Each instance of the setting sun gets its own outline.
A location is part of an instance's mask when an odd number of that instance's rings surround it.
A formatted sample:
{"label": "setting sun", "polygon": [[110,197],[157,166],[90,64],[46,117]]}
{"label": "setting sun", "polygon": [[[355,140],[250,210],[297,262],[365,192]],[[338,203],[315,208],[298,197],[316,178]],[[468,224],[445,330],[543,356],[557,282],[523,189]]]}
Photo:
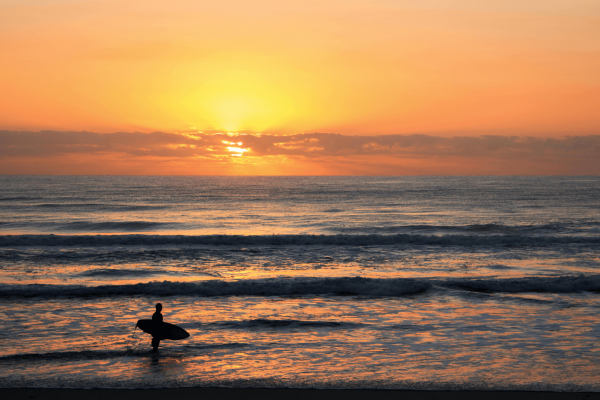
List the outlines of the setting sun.
{"label": "setting sun", "polygon": [[231,55],[225,60],[200,63],[192,62],[190,66],[178,68],[177,80],[173,82],[173,87],[168,89],[168,100],[165,104],[178,119],[184,120],[193,126],[232,132],[243,130],[260,131],[279,128],[292,120],[300,118],[302,106],[306,104],[306,88],[300,88],[294,80],[294,74],[279,65],[268,64],[268,56],[264,55],[265,60],[256,60],[242,53],[235,55]]}

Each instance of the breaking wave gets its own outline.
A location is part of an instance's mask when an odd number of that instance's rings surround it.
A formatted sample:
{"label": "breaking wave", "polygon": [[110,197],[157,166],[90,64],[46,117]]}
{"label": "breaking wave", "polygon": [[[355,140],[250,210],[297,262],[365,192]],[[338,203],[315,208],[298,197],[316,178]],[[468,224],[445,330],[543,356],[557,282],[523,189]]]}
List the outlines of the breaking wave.
{"label": "breaking wave", "polygon": [[341,277],[343,278],[305,278],[283,279],[276,278],[234,281],[226,281],[216,280],[197,282],[174,282],[170,281],[117,285],[84,286],[76,285],[54,285],[40,284],[18,285],[0,285],[0,297],[39,297],[74,297],[134,295],[169,296],[173,295],[212,296],[248,295],[259,296],[314,295],[359,295],[382,296],[399,296],[426,290],[430,285],[427,281],[414,279],[378,279]]}
{"label": "breaking wave", "polygon": [[116,285],[83,286],[79,285],[17,284],[0,284],[0,298],[13,297],[81,297],[146,295],[147,296],[166,296],[181,295],[207,297],[244,295],[249,296],[334,295],[383,296],[396,297],[424,292],[433,288],[444,289],[460,289],[472,291],[518,293],[527,292],[568,293],[589,291],[596,292],[600,291],[600,274],[592,275],[510,278],[504,279],[493,278],[485,279],[456,278],[443,280],[428,278],[404,278],[382,279],[355,277],[325,278],[285,278],[253,279],[234,281],[213,280],[198,282],[182,282],[170,281]]}

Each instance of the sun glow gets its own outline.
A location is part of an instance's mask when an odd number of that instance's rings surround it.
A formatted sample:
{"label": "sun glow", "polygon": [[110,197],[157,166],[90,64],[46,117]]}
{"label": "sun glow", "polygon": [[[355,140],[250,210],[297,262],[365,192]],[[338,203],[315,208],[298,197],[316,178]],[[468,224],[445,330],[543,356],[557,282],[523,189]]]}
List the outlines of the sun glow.
{"label": "sun glow", "polygon": [[243,155],[244,153],[249,151],[251,149],[246,148],[236,147],[227,147],[227,150],[232,153],[231,156],[235,156],[239,157]]}
{"label": "sun glow", "polygon": [[266,102],[258,98],[246,97],[238,97],[233,96],[217,98],[211,102],[209,114],[217,127],[230,131],[234,131],[246,128],[250,126],[262,125],[261,117],[269,112],[270,107]]}
{"label": "sun glow", "polygon": [[[210,129],[233,132],[245,130],[260,131],[277,128],[291,119],[297,118],[298,110],[304,101],[305,95],[298,87],[298,83],[288,74],[282,74],[281,69],[285,70],[281,63],[259,54],[237,54],[205,66],[197,65],[198,69],[183,68],[177,73],[182,77],[187,77],[187,95],[172,98],[174,103],[179,103],[177,110],[181,118],[189,121],[190,125],[201,126]],[[200,71],[200,77],[196,77]]]}

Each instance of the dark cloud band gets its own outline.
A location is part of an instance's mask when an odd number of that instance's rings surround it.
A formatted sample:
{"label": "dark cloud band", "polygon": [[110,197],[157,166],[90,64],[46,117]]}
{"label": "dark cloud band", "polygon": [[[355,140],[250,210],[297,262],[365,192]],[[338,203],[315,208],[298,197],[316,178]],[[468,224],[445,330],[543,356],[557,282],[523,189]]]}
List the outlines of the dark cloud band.
{"label": "dark cloud band", "polygon": [[245,133],[234,136],[217,133],[196,133],[188,135],[159,132],[148,133],[128,132],[108,133],[43,131],[39,132],[17,131],[0,131],[0,155],[11,157],[38,156],[51,156],[63,154],[123,153],[135,156],[174,157],[188,157],[230,154],[232,150],[227,148],[235,147],[247,149],[246,156],[284,155],[311,158],[357,155],[383,155],[403,157],[446,156],[477,157],[490,157],[506,159],[568,157],[600,158],[600,135],[572,136],[561,138],[547,138],[489,135],[472,137],[468,136],[445,137],[425,135],[350,136],[326,133],[311,133],[283,136]]}

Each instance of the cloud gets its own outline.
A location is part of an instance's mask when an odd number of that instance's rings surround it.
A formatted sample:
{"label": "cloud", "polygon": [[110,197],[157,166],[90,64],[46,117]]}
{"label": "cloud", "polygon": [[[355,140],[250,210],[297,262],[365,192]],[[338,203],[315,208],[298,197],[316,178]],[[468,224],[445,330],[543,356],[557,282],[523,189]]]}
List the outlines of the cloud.
{"label": "cloud", "polygon": [[600,156],[600,135],[566,137],[562,139],[488,135],[475,137],[467,136],[446,137],[419,135],[348,136],[328,133],[309,133],[285,136],[244,133],[240,134],[206,133],[181,134],[158,132],[149,133],[129,132],[108,133],[43,131],[39,132],[9,131],[0,131],[0,154],[5,156],[52,155],[71,153],[125,153],[138,156],[189,157],[208,154],[229,154],[227,148],[232,146],[248,148],[254,156],[285,155],[311,157],[356,155],[429,156],[453,156],[515,158],[533,156],[578,155]]}
{"label": "cloud", "polygon": [[[104,133],[43,131],[39,132],[17,131],[0,131],[0,156],[4,159],[47,158],[72,156],[118,156],[122,159],[134,160],[147,158],[184,161],[188,159],[220,160],[237,159],[241,161],[254,158],[289,160],[301,160],[306,163],[313,163],[339,165],[346,160],[362,160],[365,164],[380,165],[383,159],[388,164],[397,164],[396,160],[430,160],[437,163],[450,162],[471,165],[479,159],[490,165],[509,167],[512,163],[548,165],[553,173],[573,173],[596,174],[600,173],[600,135],[578,136],[569,136],[561,138],[548,138],[494,135],[445,137],[426,135],[403,135],[351,136],[327,133],[307,133],[285,136],[249,132],[234,134],[212,132],[183,134],[159,132],[148,133],[130,132]],[[379,166],[377,172],[385,171],[384,167]]]}

